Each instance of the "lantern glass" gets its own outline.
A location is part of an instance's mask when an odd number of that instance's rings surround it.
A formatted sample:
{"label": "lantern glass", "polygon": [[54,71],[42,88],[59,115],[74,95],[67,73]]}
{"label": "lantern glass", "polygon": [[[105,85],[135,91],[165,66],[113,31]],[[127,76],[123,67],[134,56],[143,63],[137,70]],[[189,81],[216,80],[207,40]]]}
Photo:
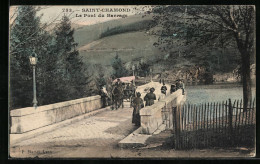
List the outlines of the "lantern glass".
{"label": "lantern glass", "polygon": [[31,65],[36,65],[37,61],[37,58],[35,57],[30,56],[30,59],[29,57]]}

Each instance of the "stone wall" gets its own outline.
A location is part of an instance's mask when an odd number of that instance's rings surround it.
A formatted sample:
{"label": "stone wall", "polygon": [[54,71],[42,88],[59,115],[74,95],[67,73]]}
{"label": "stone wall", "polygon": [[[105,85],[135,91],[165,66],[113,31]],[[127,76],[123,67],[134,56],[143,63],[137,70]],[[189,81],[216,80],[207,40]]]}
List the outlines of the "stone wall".
{"label": "stone wall", "polygon": [[141,122],[141,126],[142,128],[141,133],[146,134],[151,134],[155,131],[163,124],[167,125],[166,126],[166,129],[171,129],[173,124],[172,111],[172,107],[175,107],[180,104],[186,100],[186,95],[182,95],[182,90],[180,89],[175,92],[174,93],[167,96],[166,97],[166,98],[161,101],[158,102],[151,106],[148,106],[140,110]]}
{"label": "stone wall", "polygon": [[22,108],[10,111],[11,127],[11,133],[22,133],[43,127],[52,124],[60,122],[64,120],[72,118],[76,116],[84,114],[101,108],[101,98],[98,94],[97,96],[88,97],[69,101],[52,104],[43,106],[40,106],[36,108],[32,107]]}

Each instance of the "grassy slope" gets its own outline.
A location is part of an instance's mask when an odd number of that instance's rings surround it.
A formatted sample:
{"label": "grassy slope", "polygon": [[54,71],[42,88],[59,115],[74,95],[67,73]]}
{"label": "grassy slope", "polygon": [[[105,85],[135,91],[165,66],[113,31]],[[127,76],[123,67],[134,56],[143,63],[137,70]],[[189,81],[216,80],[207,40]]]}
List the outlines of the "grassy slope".
{"label": "grassy slope", "polygon": [[121,59],[125,62],[140,58],[141,57],[147,58],[151,59],[151,58],[156,56],[157,51],[156,50],[152,45],[156,38],[148,36],[145,32],[133,32],[129,33],[125,33],[107,37],[104,38],[91,43],[79,48],[80,52],[80,53],[83,57],[84,61],[90,61],[93,63],[99,63],[103,65],[109,65],[111,60],[115,55],[117,53]]}
{"label": "grassy slope", "polygon": [[100,64],[104,66],[109,66],[112,58],[113,58],[117,52],[119,56],[123,61],[125,63],[129,61],[136,60],[140,59],[140,57],[145,57],[143,58],[151,59],[155,57],[159,53],[157,49],[153,47],[153,44],[157,38],[149,35],[144,32],[146,31],[139,31],[123,33],[106,37],[99,39],[101,33],[107,30],[108,26],[110,29],[119,26],[123,26],[151,19],[151,17],[146,17],[144,18],[140,15],[135,15],[126,18],[114,20],[98,24],[81,27],[75,30],[74,37],[75,37],[75,41],[79,43],[79,47],[78,47],[80,54],[82,57],[84,62],[91,63]]}
{"label": "grassy slope", "polygon": [[108,29],[106,28],[110,28],[110,29],[115,27],[120,26],[131,24],[139,21],[152,19],[149,17],[142,18],[142,15],[134,15],[124,18],[118,19],[105,22],[97,24],[85,26],[80,27],[75,30],[74,37],[76,42],[79,43],[79,47],[87,44],[98,39],[101,33],[102,33]]}

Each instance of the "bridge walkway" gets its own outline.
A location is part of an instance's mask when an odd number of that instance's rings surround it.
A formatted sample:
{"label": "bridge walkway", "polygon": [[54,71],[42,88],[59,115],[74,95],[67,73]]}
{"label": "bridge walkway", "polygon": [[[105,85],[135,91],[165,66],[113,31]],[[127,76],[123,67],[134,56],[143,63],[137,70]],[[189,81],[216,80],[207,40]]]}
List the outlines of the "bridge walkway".
{"label": "bridge walkway", "polygon": [[[137,128],[137,127],[132,124],[132,114],[133,108],[130,108],[130,102],[124,102],[125,107],[117,110],[108,110],[97,114],[93,116],[79,121],[61,128],[43,134],[30,139],[24,140],[16,144],[10,148],[10,152],[14,157],[16,153],[20,155],[21,151],[26,152],[29,150],[32,152],[39,151],[39,148],[48,151],[64,152],[63,149],[79,147],[88,147],[88,149],[91,147],[101,147],[106,149],[101,151],[107,151],[111,150],[111,146],[116,147],[118,142],[127,136]],[[27,156],[35,155],[35,153],[21,153]]]}

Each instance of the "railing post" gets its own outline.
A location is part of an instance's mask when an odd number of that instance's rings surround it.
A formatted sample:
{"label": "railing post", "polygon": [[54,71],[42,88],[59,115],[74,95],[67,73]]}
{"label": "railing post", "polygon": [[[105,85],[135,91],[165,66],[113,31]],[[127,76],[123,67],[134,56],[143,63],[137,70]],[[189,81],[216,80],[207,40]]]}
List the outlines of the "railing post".
{"label": "railing post", "polygon": [[181,124],[180,120],[181,122],[181,106],[178,105],[177,107],[173,107],[173,112],[174,126],[175,138],[175,148],[177,148],[178,150],[180,143],[180,136]]}
{"label": "railing post", "polygon": [[228,112],[229,112],[228,117],[229,132],[229,138],[232,142],[231,137],[233,133],[232,121],[233,115],[233,109],[231,101],[231,99],[229,99]]}
{"label": "railing post", "polygon": [[177,105],[177,107],[173,107],[173,119],[174,121],[173,122],[174,126],[173,124],[175,136],[175,142],[174,140],[175,144],[175,148],[178,149],[179,139],[179,130],[178,126],[179,128],[178,123],[179,125],[178,116],[178,110],[177,112],[178,107]]}
{"label": "railing post", "polygon": [[176,112],[176,107],[172,107],[173,122],[173,130],[175,134],[175,138],[174,143],[175,148],[177,148],[177,133],[176,135],[177,131],[176,128],[177,130],[176,126],[177,122],[176,117],[177,119]]}

